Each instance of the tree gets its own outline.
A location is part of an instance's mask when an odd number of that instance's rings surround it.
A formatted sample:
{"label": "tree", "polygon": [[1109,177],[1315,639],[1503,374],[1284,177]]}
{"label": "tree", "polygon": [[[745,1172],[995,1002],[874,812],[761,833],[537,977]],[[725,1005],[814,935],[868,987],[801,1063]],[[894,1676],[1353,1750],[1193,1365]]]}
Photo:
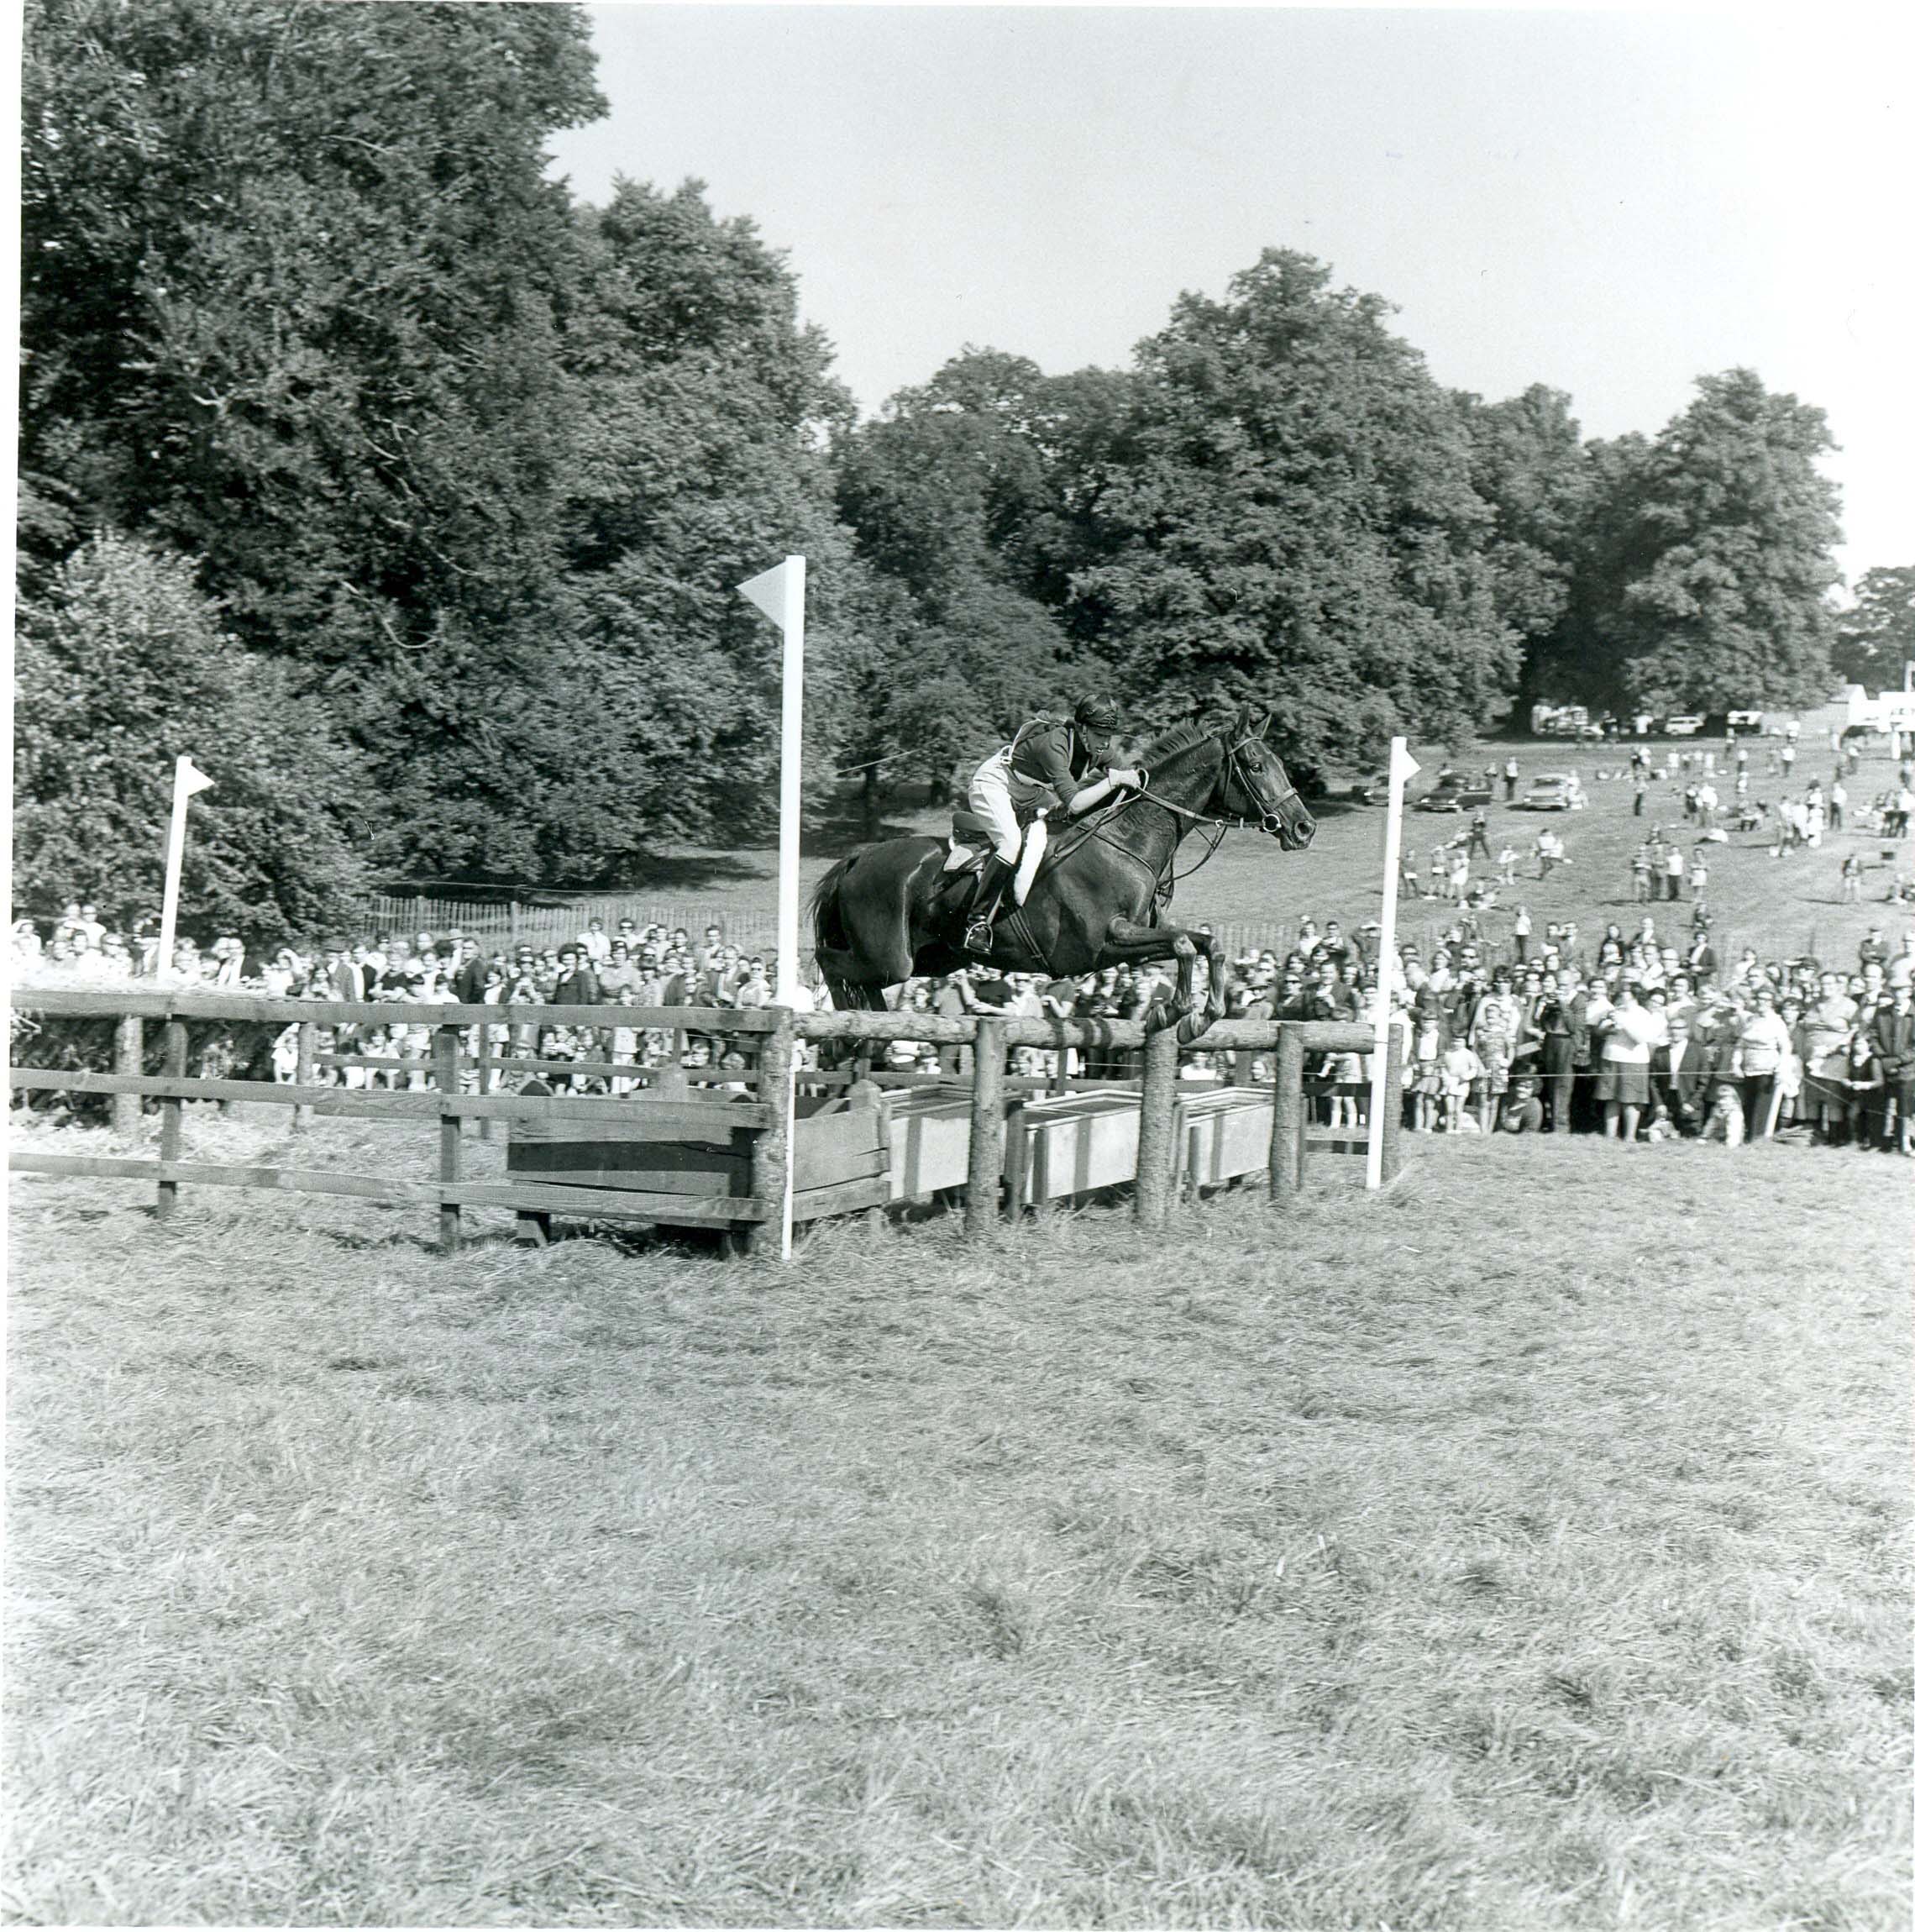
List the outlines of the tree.
{"label": "tree", "polygon": [[1854,606],[1836,620],[1832,660],[1838,676],[1875,691],[1900,688],[1909,661],[1915,660],[1915,566],[1876,568],[1865,572],[1857,584]]}
{"label": "tree", "polygon": [[[584,16],[569,6],[329,8],[286,0],[31,0],[24,82],[22,465],[42,486],[22,532],[40,570],[89,529],[118,526],[190,554],[245,643],[291,661],[366,755],[369,780],[390,801],[370,828],[375,854],[390,865],[522,869],[537,846],[523,812],[546,740],[509,737],[518,695],[536,683],[554,575],[556,504],[573,415],[557,344],[576,269],[567,195],[543,175],[549,132],[599,112]],[[578,701],[548,689],[533,715]]]}
{"label": "tree", "polygon": [[317,704],[294,696],[286,667],[258,658],[220,629],[217,607],[199,591],[185,562],[118,535],[87,543],[55,572],[46,596],[19,606],[16,664],[14,873],[16,898],[45,913],[75,897],[90,899],[127,928],[160,907],[175,758],[191,752],[217,781],[194,805],[182,883],[182,924],[272,942],[345,918],[365,881],[343,827],[352,821],[359,774]]}
{"label": "tree", "polygon": [[[921,770],[940,787],[955,767],[976,763],[1035,711],[1057,705],[1074,685],[1097,677],[1096,662],[1075,644],[1044,591],[1062,591],[1049,555],[1062,496],[1058,470],[1069,432],[1072,386],[1055,384],[1026,359],[968,348],[921,386],[894,395],[879,419],[839,438],[835,454],[839,512],[856,531],[859,556],[895,595],[898,616],[874,629],[874,657],[862,669],[863,701],[850,724],[845,756],[895,780]],[[867,783],[867,818],[874,822],[881,786],[875,778]]]}
{"label": "tree", "polygon": [[1490,405],[1467,393],[1456,398],[1472,449],[1471,485],[1493,513],[1483,543],[1498,615],[1522,639],[1524,686],[1532,688],[1550,643],[1567,612],[1589,496],[1592,469],[1566,393],[1535,384],[1518,396]]}
{"label": "tree", "polygon": [[799,321],[796,279],[748,220],[718,221],[694,181],[669,193],[621,181],[606,207],[579,218],[585,274],[564,345],[580,403],[562,513],[566,577],[548,648],[550,681],[590,696],[581,715],[567,718],[564,774],[542,801],[540,863],[548,875],[605,879],[656,842],[760,837],[776,819],[779,674],[778,638],[735,587],[790,551],[808,558],[806,769],[826,774],[868,696],[854,671],[870,654],[865,628],[877,613],[865,574],[835,515],[825,443],[851,416],[850,399],[830,375],[829,343]]}
{"label": "tree", "polygon": [[1099,555],[1071,579],[1076,627],[1108,651],[1140,705],[1176,693],[1260,701],[1273,706],[1285,751],[1307,774],[1330,759],[1372,756],[1391,731],[1451,733],[1487,717],[1515,675],[1514,638],[1497,613],[1495,575],[1481,554],[1492,512],[1471,486],[1472,449],[1453,402],[1430,381],[1418,354],[1387,328],[1388,306],[1376,297],[1333,289],[1321,264],[1275,249],[1233,281],[1225,302],[1183,296],[1166,329],[1139,347],[1131,418],[1110,444],[1088,513]]}
{"label": "tree", "polygon": [[1592,453],[1595,475],[1577,591],[1552,656],[1579,687],[1566,693],[1662,712],[1819,702],[1828,693],[1832,619],[1826,593],[1838,577],[1832,550],[1839,538],[1837,489],[1816,470],[1816,459],[1832,447],[1823,412],[1786,395],[1770,394],[1753,371],[1739,370],[1699,379],[1697,399],[1648,444],[1632,438]]}

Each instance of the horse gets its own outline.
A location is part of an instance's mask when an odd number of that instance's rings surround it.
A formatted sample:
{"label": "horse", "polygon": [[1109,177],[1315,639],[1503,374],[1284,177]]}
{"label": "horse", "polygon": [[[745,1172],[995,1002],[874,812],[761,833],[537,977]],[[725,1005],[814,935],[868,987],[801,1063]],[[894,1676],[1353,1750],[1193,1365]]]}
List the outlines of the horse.
{"label": "horse", "polygon": [[[1152,1026],[1178,1024],[1193,1013],[1195,959],[1200,948],[1209,960],[1207,1024],[1224,1015],[1226,966],[1220,942],[1162,921],[1178,847],[1193,829],[1254,822],[1289,851],[1308,847],[1316,825],[1267,739],[1268,716],[1246,706],[1225,720],[1194,720],[1171,729],[1146,748],[1141,786],[1065,827],[1054,837],[1020,906],[1000,915],[985,963],[1004,969],[1073,977],[1112,965],[1178,959],[1176,999],[1152,1014]],[[962,948],[964,920],[977,886],[972,870],[947,871],[952,842],[925,835],[894,838],[858,850],[831,869],[811,901],[817,958],[834,1004],[842,1009],[882,1010],[886,990],[916,974],[941,974],[978,960]]]}

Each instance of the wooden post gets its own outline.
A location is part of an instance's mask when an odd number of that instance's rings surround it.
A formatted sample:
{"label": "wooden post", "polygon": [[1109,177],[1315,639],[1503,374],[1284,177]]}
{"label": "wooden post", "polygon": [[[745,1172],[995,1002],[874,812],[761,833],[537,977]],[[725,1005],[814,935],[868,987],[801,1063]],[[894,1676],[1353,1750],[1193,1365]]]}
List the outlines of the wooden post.
{"label": "wooden post", "polygon": [[[143,1023],[138,1015],[122,1015],[117,1022],[115,1046],[115,1072],[122,1076],[139,1076],[144,1071]],[[123,1140],[133,1140],[139,1134],[141,1116],[141,1097],[137,1092],[114,1095],[112,1105],[113,1131]]]}
{"label": "wooden post", "polygon": [[965,1226],[968,1236],[989,1240],[996,1232],[999,1215],[999,1194],[1004,1168],[1005,1118],[1004,1081],[1006,1054],[1005,1021],[1001,1016],[978,1015],[973,1060]]}
{"label": "wooden post", "polygon": [[1175,1127],[1179,1047],[1176,1028],[1171,1026],[1150,1035],[1143,1050],[1135,1211],[1138,1222],[1147,1227],[1160,1227],[1166,1221],[1170,1208],[1176,1153]]}
{"label": "wooden post", "polygon": [[759,1098],[771,1110],[770,1124],[760,1131],[753,1146],[750,1192],[761,1216],[748,1226],[744,1244],[748,1253],[776,1262],[782,1255],[785,1198],[791,1158],[790,1111],[788,1105],[795,1037],[792,1011],[778,1007],[775,1029],[764,1036],[759,1075]]}
{"label": "wooden post", "polygon": [[[303,1021],[298,1023],[295,1082],[302,1089],[313,1084],[316,1072],[314,1063],[317,1048],[317,1026],[315,1021]],[[295,1105],[292,1115],[293,1131],[304,1131],[309,1127],[313,1116],[310,1106]]]}
{"label": "wooden post", "polygon": [[1388,1034],[1389,1053],[1383,1098],[1383,1117],[1382,1122],[1382,1180],[1385,1186],[1393,1180],[1402,1168],[1403,1083],[1403,1058],[1399,1050],[1398,1029],[1393,1025]]}
{"label": "wooden post", "polygon": [[[442,1026],[435,1029],[433,1039],[434,1084],[443,1106],[459,1097],[459,1030],[455,1026]],[[447,1111],[441,1113],[439,1179],[442,1184],[457,1184],[462,1177],[462,1121],[457,1114]],[[440,1247],[447,1254],[458,1252],[461,1243],[461,1209],[456,1201],[442,1200],[439,1218]]]}
{"label": "wooden post", "polygon": [[1284,1026],[1279,1036],[1276,1059],[1270,1161],[1270,1189],[1273,1199],[1285,1199],[1300,1191],[1303,1183],[1303,1142],[1307,1122],[1301,1082],[1304,1058],[1302,1039],[1293,1026]]}
{"label": "wooden post", "polygon": [[[178,1162],[181,1151],[182,1100],[176,1095],[162,1097],[159,1153],[161,1163]],[[167,1076],[183,1079],[186,1071],[188,1045],[186,1023],[181,1019],[170,1018],[166,1023],[163,1068]],[[164,1221],[172,1214],[178,1199],[178,1182],[163,1179],[157,1184],[156,1218]]]}

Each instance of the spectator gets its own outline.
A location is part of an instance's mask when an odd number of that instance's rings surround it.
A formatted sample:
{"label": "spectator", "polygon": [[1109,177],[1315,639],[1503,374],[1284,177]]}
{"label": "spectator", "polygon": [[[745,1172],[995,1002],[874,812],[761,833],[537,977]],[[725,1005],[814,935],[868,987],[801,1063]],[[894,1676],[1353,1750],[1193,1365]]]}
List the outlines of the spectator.
{"label": "spectator", "polygon": [[1602,1070],[1597,1083],[1596,1097],[1603,1104],[1605,1134],[1633,1144],[1643,1109],[1650,1103],[1649,1067],[1654,1049],[1666,1043],[1666,1029],[1662,1016],[1641,1005],[1633,979],[1624,974],[1614,1002],[1597,1026],[1601,1042]]}

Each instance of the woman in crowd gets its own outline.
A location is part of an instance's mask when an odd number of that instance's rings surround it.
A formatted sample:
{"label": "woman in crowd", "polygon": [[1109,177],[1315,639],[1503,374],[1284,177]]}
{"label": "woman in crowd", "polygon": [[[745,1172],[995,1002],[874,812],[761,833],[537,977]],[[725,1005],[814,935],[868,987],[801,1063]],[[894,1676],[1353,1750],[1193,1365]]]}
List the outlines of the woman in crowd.
{"label": "woman in crowd", "polygon": [[1602,1063],[1596,1091],[1603,1110],[1605,1135],[1634,1143],[1643,1110],[1650,1104],[1649,1067],[1654,1048],[1666,1042],[1666,1028],[1661,1017],[1641,1004],[1635,981],[1625,972],[1619,987],[1614,1003],[1603,1016],[1599,1028]]}

